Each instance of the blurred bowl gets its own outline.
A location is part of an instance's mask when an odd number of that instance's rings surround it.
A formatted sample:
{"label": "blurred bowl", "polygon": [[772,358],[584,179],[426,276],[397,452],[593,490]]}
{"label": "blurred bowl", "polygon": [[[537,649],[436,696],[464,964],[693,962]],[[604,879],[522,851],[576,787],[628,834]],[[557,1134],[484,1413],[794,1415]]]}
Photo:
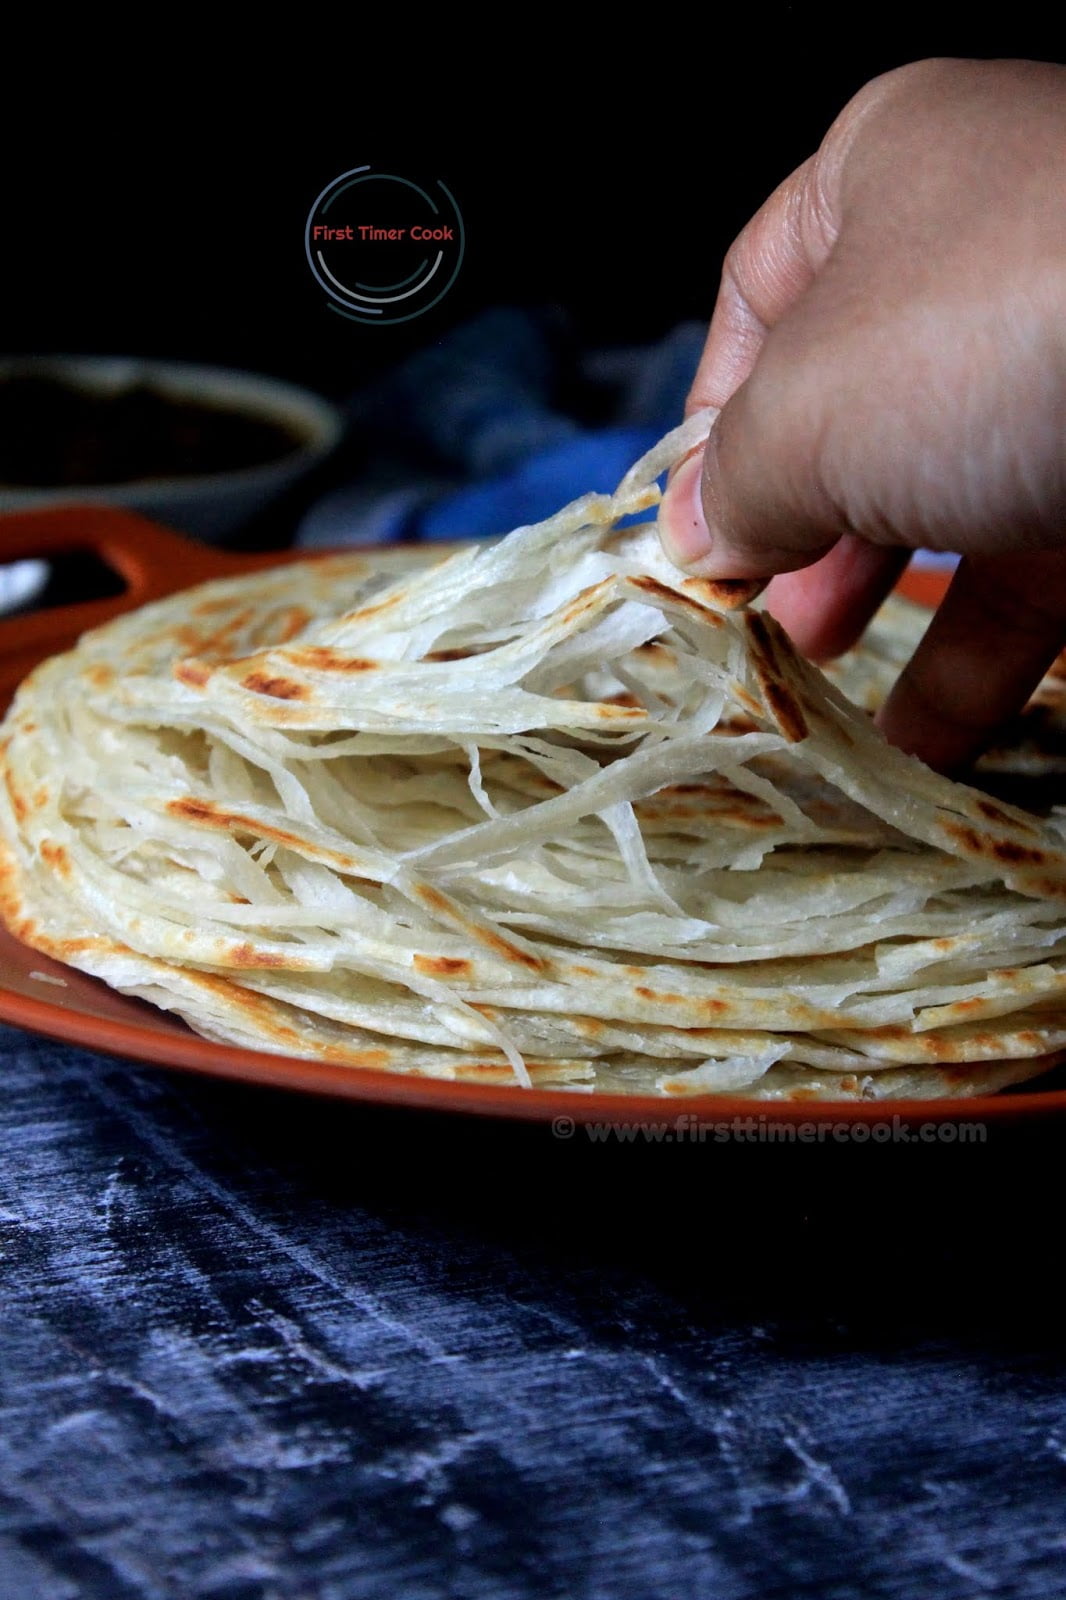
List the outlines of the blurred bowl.
{"label": "blurred bowl", "polygon": [[[331,453],[341,437],[344,419],[337,408],[311,392],[266,376],[190,364],[132,358],[59,357],[0,358],[0,402],[5,458],[0,465],[0,513],[60,504],[103,503],[130,508],[207,542],[218,542],[267,506]],[[88,459],[85,481],[69,481]]]}

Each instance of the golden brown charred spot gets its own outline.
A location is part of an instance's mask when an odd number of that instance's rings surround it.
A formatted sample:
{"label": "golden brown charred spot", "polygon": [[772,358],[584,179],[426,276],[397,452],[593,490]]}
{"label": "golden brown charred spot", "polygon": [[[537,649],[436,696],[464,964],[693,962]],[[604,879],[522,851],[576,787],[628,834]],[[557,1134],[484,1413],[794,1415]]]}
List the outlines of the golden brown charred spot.
{"label": "golden brown charred spot", "polygon": [[[455,1065],[452,1074],[456,1080],[483,1083],[513,1084],[515,1080],[514,1070],[510,1063],[503,1059],[495,1060],[487,1059]],[[560,1075],[567,1077],[575,1076],[572,1072],[560,1074],[560,1062],[528,1059],[525,1064],[530,1077],[535,1081],[559,1079]]]}
{"label": "golden brown charred spot", "polygon": [[[720,824],[724,819],[734,825],[754,829],[773,828],[782,824],[783,819],[759,798],[735,791],[723,791],[700,785],[677,785],[661,789],[651,799],[634,803],[634,813],[646,824],[666,823],[672,825],[689,821],[697,823],[703,827]],[[687,797],[690,793],[698,798],[689,804]]]}
{"label": "golden brown charred spot", "polygon": [[35,809],[40,810],[46,807],[50,798],[48,789],[42,786],[36,792],[33,798],[33,805]]}
{"label": "golden brown charred spot", "polygon": [[215,823],[226,825],[232,820],[232,814],[226,813],[210,802],[193,797],[187,797],[167,802],[167,810],[172,814],[186,820]]}
{"label": "golden brown charred spot", "polygon": [[276,643],[285,644],[305,628],[311,619],[311,615],[303,606],[293,605],[282,612],[278,620],[279,624],[279,630]]}
{"label": "golden brown charred spot", "polygon": [[91,683],[98,688],[107,688],[114,680],[115,674],[112,668],[102,663],[98,663],[89,668],[86,675]]}
{"label": "golden brown charred spot", "polygon": [[467,659],[477,653],[469,647],[452,647],[428,652],[421,658],[427,662],[437,663],[444,662],[449,662]]}
{"label": "golden brown charred spot", "polygon": [[680,608],[699,618],[701,622],[716,627],[724,626],[722,618],[715,613],[722,608],[718,601],[710,597],[710,591],[718,587],[707,580],[679,578],[678,587],[672,587],[649,575],[643,574],[628,580],[630,586],[638,589],[647,595],[676,608]]}
{"label": "golden brown charred spot", "polygon": [[225,977],[189,969],[185,974],[186,981],[213,994],[254,1020],[264,1036],[275,1043],[290,1043],[295,1046],[300,1045],[299,1033],[283,1021],[288,1008],[263,996],[258,995]]}
{"label": "golden brown charred spot", "polygon": [[339,852],[313,845],[292,832],[261,822],[197,797],[185,797],[166,802],[166,810],[172,815],[186,822],[238,833],[247,833],[283,846],[334,866],[338,870],[351,877],[356,883],[370,881],[355,876],[351,859]]}
{"label": "golden brown charred spot", "polygon": [[1021,846],[1014,842],[1001,840],[994,842],[994,851],[996,858],[1009,864],[1024,864],[1043,865],[1047,860],[1045,852],[1034,848]]}
{"label": "golden brown charred spot", "polygon": [[28,807],[20,792],[16,787],[10,769],[5,767],[4,776],[5,784],[13,811],[16,819],[20,824],[24,822],[28,814]]}
{"label": "golden brown charred spot", "polygon": [[[748,711],[756,717],[761,716],[762,708],[758,701],[741,684],[735,684],[731,687],[736,698]],[[743,724],[745,719],[736,719]]]}
{"label": "golden brown charred spot", "polygon": [[778,814],[768,810],[764,812],[747,811],[741,812],[728,812],[723,806],[722,814],[730,816],[732,820],[746,827],[757,829],[772,829],[783,824],[783,818]]}
{"label": "golden brown charred spot", "polygon": [[984,838],[975,829],[961,824],[947,823],[944,830],[968,850],[983,857],[990,857],[1008,866],[1021,866],[1026,865],[1041,866],[1047,863],[1047,852],[1034,848],[1020,845],[1013,841],[1000,838]]}
{"label": "golden brown charred spot", "polygon": [[42,860],[58,875],[64,878],[69,878],[71,871],[70,859],[65,847],[51,840],[46,839],[42,841],[39,847],[39,853]]}
{"label": "golden brown charred spot", "polygon": [[228,619],[212,638],[229,638],[242,629],[254,623],[257,619],[257,614],[255,608],[249,606],[240,609]]}
{"label": "golden brown charred spot", "polygon": [[251,692],[283,700],[304,699],[308,697],[309,691],[307,687],[280,676],[273,676],[257,670],[249,674],[242,681],[242,686]]}
{"label": "golden brown charred spot", "polygon": [[594,969],[581,965],[575,965],[570,968],[570,973],[575,976],[592,979],[596,977]]}
{"label": "golden brown charred spot", "polygon": [[256,614],[253,608],[245,607],[232,616],[221,626],[212,632],[205,633],[201,630],[189,625],[182,625],[172,630],[172,636],[182,648],[193,655],[222,657],[232,650],[235,637],[241,629],[256,621]]}
{"label": "golden brown charred spot", "polygon": [[495,1083],[510,1083],[514,1081],[514,1071],[509,1062],[494,1062],[484,1061],[462,1064],[455,1069],[455,1076],[462,1081],[469,1081]]}
{"label": "golden brown charred spot", "polygon": [[643,821],[655,822],[665,820],[676,823],[698,819],[706,814],[702,808],[678,803],[666,804],[659,804],[644,802],[639,802],[634,805],[634,812]]}
{"label": "golden brown charred spot", "polygon": [[637,696],[628,691],[623,691],[607,697],[605,703],[616,706],[627,707],[637,707],[644,710]]}
{"label": "golden brown charred spot", "polygon": [[379,601],[347,614],[345,618],[345,623],[353,623],[367,620],[394,606],[405,597],[404,592],[400,591],[387,596]]}
{"label": "golden brown charred spot", "polygon": [[[50,952],[59,959],[71,962],[78,956],[103,953],[127,957],[131,956],[135,953],[127,946],[120,942],[102,938],[89,936],[81,938],[53,940],[49,942]],[[165,963],[152,963],[160,970],[165,970]]]}
{"label": "golden brown charred spot", "polygon": [[467,959],[444,957],[433,957],[415,953],[412,963],[420,973],[430,977],[451,978],[469,975],[472,971],[472,964]]}
{"label": "golden brown charred spot", "polygon": [[939,937],[934,940],[934,946],[939,952],[944,953],[950,952],[954,947],[955,941],[949,937]]}
{"label": "golden brown charred spot", "polygon": [[521,964],[533,971],[540,972],[544,969],[544,962],[538,957],[522,949],[490,931],[471,926],[470,933],[487,947],[512,964]]}
{"label": "golden brown charred spot", "polygon": [[587,1016],[576,1016],[571,1020],[579,1033],[586,1037],[597,1038],[605,1032],[605,1024],[598,1019]]}
{"label": "golden brown charred spot", "polygon": [[389,1070],[392,1060],[389,1051],[382,1049],[355,1051],[343,1045],[328,1045],[324,1047],[316,1045],[316,1056],[326,1061],[360,1069],[384,1071]]}
{"label": "golden brown charred spot", "polygon": [[316,671],[343,673],[358,673],[375,670],[379,667],[379,663],[372,659],[355,656],[348,656],[341,652],[325,647],[308,647],[303,649],[287,652],[287,658],[295,666]]}
{"label": "golden brown charred spot", "polygon": [[441,893],[429,884],[415,885],[414,894],[434,911],[452,921],[457,921],[472,939],[501,956],[510,964],[521,964],[534,971],[541,972],[546,964],[538,957],[509,942],[500,935],[464,917],[459,907],[455,906]]}
{"label": "golden brown charred spot", "polygon": [[[939,1038],[934,1034],[918,1034],[916,1042],[922,1054],[922,1061],[953,1062],[959,1052],[960,1046],[951,1038]],[[969,1043],[979,1051],[988,1051],[989,1034],[974,1034]],[[964,1066],[964,1074],[970,1070]]]}
{"label": "golden brown charred spot", "polygon": [[641,708],[634,709],[626,705],[610,703],[598,703],[593,706],[593,712],[596,717],[608,720],[630,720],[646,716],[646,712]]}
{"label": "golden brown charred spot", "polygon": [[976,802],[977,809],[987,818],[996,824],[1009,827],[1014,826],[1026,831],[1032,831],[1029,826],[1018,819],[1010,817],[999,807],[989,800],[979,797]]}
{"label": "golden brown charred spot", "polygon": [[430,885],[416,885],[415,893],[425,904],[433,909],[450,917],[454,914],[455,909],[448,898]]}
{"label": "golden brown charred spot", "polygon": [[601,582],[582,590],[566,608],[563,613],[563,621],[568,623],[576,620],[586,613],[595,603],[596,598],[604,588],[609,585],[610,580],[602,580]]}
{"label": "golden brown charred spot", "polygon": [[951,823],[947,823],[945,828],[948,833],[967,848],[980,854],[988,854],[987,843],[973,828]]}
{"label": "golden brown charred spot", "polygon": [[306,963],[300,960],[294,951],[293,957],[277,952],[260,950],[247,941],[238,945],[231,947],[226,958],[226,964],[240,969],[251,968],[264,968],[290,970],[306,970]]}
{"label": "golden brown charred spot", "polygon": [[757,612],[749,612],[745,619],[752,651],[752,659],[763,696],[781,732],[789,742],[796,743],[807,737],[809,730],[800,705],[788,686],[777,659],[775,643],[763,616]]}
{"label": "golden brown charred spot", "polygon": [[210,679],[212,671],[211,667],[201,660],[194,658],[186,658],[175,663],[172,671],[175,678],[188,686],[196,688],[203,688]]}
{"label": "golden brown charred spot", "polygon": [[735,610],[747,605],[758,596],[764,586],[761,580],[686,578],[682,585],[686,592],[693,594],[719,610]]}
{"label": "golden brown charred spot", "polygon": [[632,586],[637,588],[649,596],[675,604],[683,598],[680,592],[649,575],[644,574],[636,576],[630,580]]}

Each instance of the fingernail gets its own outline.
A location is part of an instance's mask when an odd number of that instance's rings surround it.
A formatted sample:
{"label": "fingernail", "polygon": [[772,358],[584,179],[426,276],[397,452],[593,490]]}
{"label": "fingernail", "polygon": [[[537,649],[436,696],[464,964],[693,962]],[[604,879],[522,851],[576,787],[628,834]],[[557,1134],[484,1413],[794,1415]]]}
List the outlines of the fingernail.
{"label": "fingernail", "polygon": [[710,554],[712,542],[702,507],[701,486],[703,457],[701,453],[682,462],[668,482],[659,511],[659,530],[666,555],[678,566],[687,569]]}

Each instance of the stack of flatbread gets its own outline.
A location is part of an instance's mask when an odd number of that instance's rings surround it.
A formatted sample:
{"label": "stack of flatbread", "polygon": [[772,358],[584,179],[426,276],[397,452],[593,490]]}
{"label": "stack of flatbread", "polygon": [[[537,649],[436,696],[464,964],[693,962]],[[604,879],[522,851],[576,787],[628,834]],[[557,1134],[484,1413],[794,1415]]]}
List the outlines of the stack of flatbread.
{"label": "stack of flatbread", "polygon": [[[1066,1046],[1066,817],[1036,816],[939,776],[884,743],[864,709],[797,655],[771,618],[748,605],[751,587],[686,578],[663,558],[653,520],[659,474],[704,439],[714,414],[699,415],[636,465],[613,496],[587,496],[548,521],[411,571],[353,554],[208,584],[119,619],[38,668],[21,688],[4,728],[0,820],[5,920],[28,943],[176,1013],[210,1039],[370,1068],[454,1078],[678,1095],[730,1092],[766,1099],[919,1096],[981,1092],[1035,1076]],[[877,676],[851,663],[861,700]]]}

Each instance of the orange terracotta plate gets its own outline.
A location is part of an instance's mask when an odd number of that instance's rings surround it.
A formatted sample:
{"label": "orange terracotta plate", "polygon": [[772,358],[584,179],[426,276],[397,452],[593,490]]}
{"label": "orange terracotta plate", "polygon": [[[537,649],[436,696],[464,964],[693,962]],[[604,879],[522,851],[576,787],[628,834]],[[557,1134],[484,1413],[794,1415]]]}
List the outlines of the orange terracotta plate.
{"label": "orange terracotta plate", "polygon": [[[679,1115],[721,1123],[756,1110],[776,1122],[885,1122],[894,1114],[912,1123],[1005,1120],[1066,1113],[1066,1089],[1052,1088],[965,1099],[936,1101],[767,1103],[723,1096],[677,1099],[521,1088],[495,1083],[458,1082],[357,1069],[209,1043],[171,1016],[27,948],[0,927],[0,1019],[50,1037],[140,1061],[222,1077],[362,1101],[529,1120],[659,1121]],[[241,556],[222,553],[185,540],[131,513],[101,506],[26,513],[0,519],[0,561],[91,549],[126,581],[126,592],[116,597],[0,621],[0,699],[5,703],[21,678],[39,659],[71,645],[81,632],[117,614],[192,584],[297,559],[293,554]],[[947,585],[943,573],[924,572],[906,576],[901,587],[916,600],[934,605]],[[429,545],[427,558],[440,550]]]}

